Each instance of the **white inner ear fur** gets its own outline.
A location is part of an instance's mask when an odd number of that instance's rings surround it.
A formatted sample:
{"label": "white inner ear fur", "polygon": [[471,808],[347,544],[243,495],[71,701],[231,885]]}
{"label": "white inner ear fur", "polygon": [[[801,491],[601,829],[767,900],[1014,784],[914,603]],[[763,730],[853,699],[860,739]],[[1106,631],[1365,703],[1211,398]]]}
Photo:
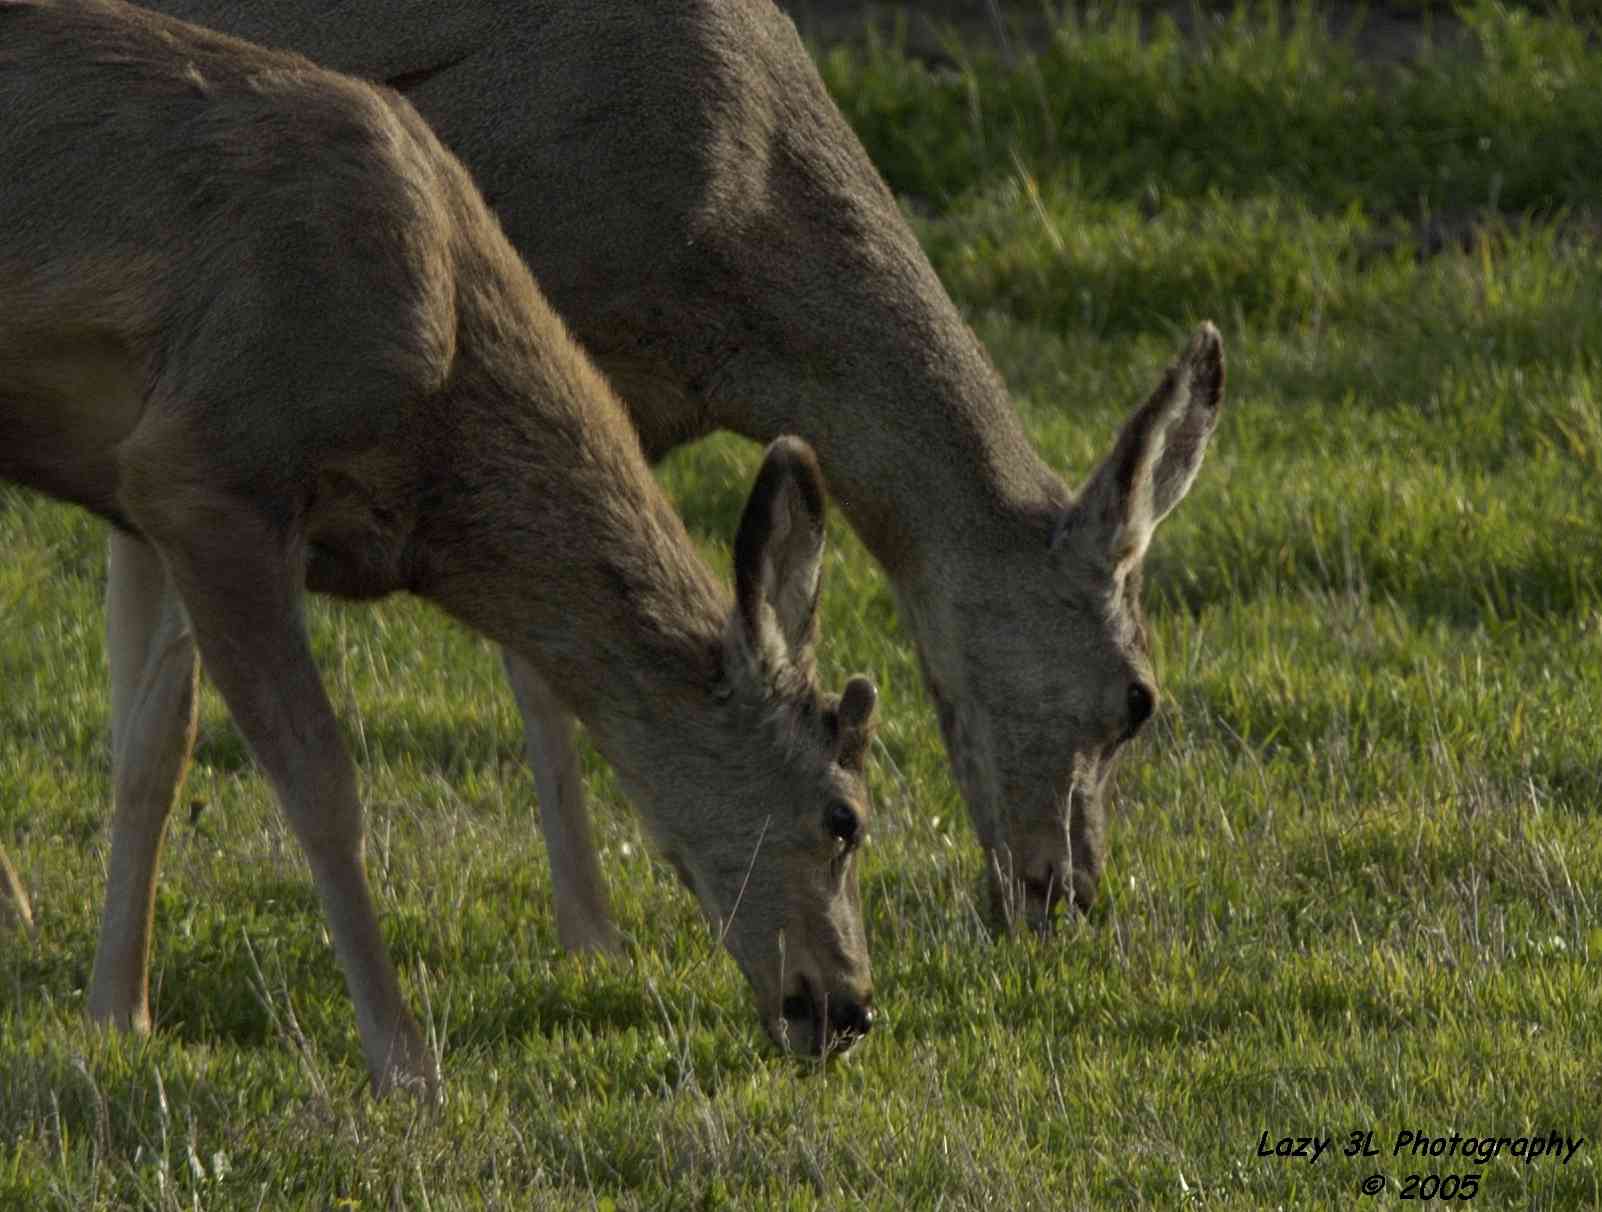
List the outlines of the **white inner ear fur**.
{"label": "white inner ear fur", "polygon": [[[1197,477],[1205,457],[1212,431],[1206,428],[1194,441],[1189,451],[1184,453],[1178,451],[1157,466],[1154,526],[1163,520],[1188,493]],[[1187,408],[1171,421],[1172,431],[1177,430],[1191,420],[1189,392],[1185,393]]]}
{"label": "white inner ear fur", "polygon": [[1156,472],[1166,448],[1170,428],[1178,422],[1188,400],[1186,386],[1176,385],[1176,389],[1148,431],[1147,438],[1138,460],[1120,522],[1107,547],[1119,577],[1143,558],[1153,533],[1161,517],[1156,508]]}
{"label": "white inner ear fur", "polygon": [[[801,550],[801,544],[810,542],[810,534],[793,486],[788,486],[776,502],[768,544],[763,554],[761,584],[766,608],[761,612],[764,622],[775,621],[785,645],[804,642],[816,600],[821,573],[821,545],[811,550]],[[792,557],[783,570],[775,553]]]}
{"label": "white inner ear fur", "polygon": [[761,568],[760,582],[763,599],[769,603],[777,603],[781,590],[779,565],[773,553],[786,550],[793,527],[793,516],[788,485],[777,494],[771,506],[770,526],[760,558]]}
{"label": "white inner ear fur", "polygon": [[723,644],[730,671],[762,680],[791,663],[789,647],[768,600],[764,599],[758,606],[754,629],[747,626],[744,612],[737,606],[730,614],[725,629]]}
{"label": "white inner ear fur", "polygon": [[[803,656],[791,642],[792,634],[798,646],[804,643],[821,576],[821,544],[814,550],[800,553],[793,549],[792,540],[799,543],[808,532],[792,487],[788,487],[775,499],[768,538],[760,557],[760,593],[754,631],[745,626],[743,613],[736,608],[730,620],[725,650],[739,653],[759,672],[771,673],[788,664],[796,664]],[[783,556],[791,556],[787,566]]]}
{"label": "white inner ear fur", "polygon": [[[1157,409],[1157,415],[1147,429],[1131,480],[1128,497],[1122,501],[1117,523],[1110,532],[1097,536],[1119,579],[1144,556],[1156,526],[1185,495],[1198,472],[1205,443],[1199,444],[1196,456],[1178,468],[1181,482],[1159,485],[1158,476],[1171,432],[1183,423],[1191,401],[1191,382],[1189,374],[1175,374],[1168,394]],[[1074,529],[1076,517],[1089,502],[1084,496],[1062,513],[1049,545],[1054,548]],[[1103,478],[1110,475],[1110,467],[1104,463],[1096,474],[1101,483],[1087,490],[1094,496],[1117,490]]]}

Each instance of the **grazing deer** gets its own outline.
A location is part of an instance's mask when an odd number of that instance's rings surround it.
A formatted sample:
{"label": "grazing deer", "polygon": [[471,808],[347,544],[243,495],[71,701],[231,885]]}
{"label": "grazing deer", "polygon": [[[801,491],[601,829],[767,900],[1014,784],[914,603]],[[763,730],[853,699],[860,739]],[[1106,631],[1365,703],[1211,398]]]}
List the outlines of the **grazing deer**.
{"label": "grazing deer", "polygon": [[[1115,750],[1153,710],[1156,689],[1139,608],[1139,570],[1152,530],[1192,484],[1220,412],[1225,381],[1222,340],[1204,325],[1077,495],[1034,453],[1002,382],[944,291],[887,189],[826,92],[791,23],[766,0],[480,0],[447,4],[374,0],[153,0],[156,8],[401,88],[472,171],[555,307],[624,399],[650,458],[721,427],[762,442],[793,432],[813,445],[834,496],[892,582],[985,856],[993,920],[1002,925],[1019,909],[1041,926],[1065,896],[1084,908],[1095,896],[1105,852],[1104,786]],[[559,933],[568,947],[608,946],[614,934],[571,754],[571,716],[533,670],[511,653],[506,661],[525,719],[543,826],[552,852],[564,856],[555,890]]]}
{"label": "grazing deer", "polygon": [[[548,306],[464,171],[404,99],[308,63],[110,0],[0,0],[0,402],[0,476],[88,508],[114,524],[109,622],[116,785],[110,884],[88,1006],[96,1018],[148,1030],[148,953],[159,842],[194,741],[197,653],[273,785],[310,865],[352,998],[375,1086],[438,1080],[386,954],[366,879],[355,772],[309,651],[301,610],[306,589],[362,599],[409,590],[498,642],[589,728],[664,852],[697,896],[752,986],[763,1023],[775,1038],[815,1054],[864,1034],[872,1022],[869,967],[852,854],[868,814],[863,768],[876,691],[859,676],[837,697],[818,691],[813,662],[824,516],[823,483],[806,444],[783,437],[770,446],[736,536],[734,603],[704,565],[650,472],[624,410]],[[577,779],[558,762],[546,778]]]}

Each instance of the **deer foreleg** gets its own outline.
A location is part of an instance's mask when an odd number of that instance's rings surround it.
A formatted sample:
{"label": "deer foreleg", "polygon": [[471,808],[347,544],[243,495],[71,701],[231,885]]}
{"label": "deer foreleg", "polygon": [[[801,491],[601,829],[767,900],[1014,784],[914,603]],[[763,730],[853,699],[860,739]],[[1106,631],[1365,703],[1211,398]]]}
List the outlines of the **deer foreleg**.
{"label": "deer foreleg", "polygon": [[190,619],[203,661],[258,762],[271,781],[309,863],[354,1006],[363,1048],[378,1093],[397,1085],[437,1090],[438,1068],[402,998],[395,969],[388,956],[363,866],[363,826],[354,768],[312,657],[301,617],[304,572],[271,527],[243,502],[213,498],[190,508],[206,521],[204,529],[181,527],[159,543]]}
{"label": "deer foreleg", "polygon": [[88,998],[88,1011],[93,1019],[142,1032],[149,1031],[148,977],[158,865],[166,820],[186,774],[196,729],[198,662],[187,619],[156,551],[143,541],[118,531],[110,540],[107,594],[108,653],[111,681],[114,816],[111,853],[99,943]]}
{"label": "deer foreleg", "polygon": [[535,779],[541,824],[550,862],[558,936],[561,945],[568,951],[616,951],[620,946],[620,937],[611,917],[608,896],[594,846],[574,738],[575,720],[532,666],[509,650],[503,650],[503,661],[525,724],[526,755]]}

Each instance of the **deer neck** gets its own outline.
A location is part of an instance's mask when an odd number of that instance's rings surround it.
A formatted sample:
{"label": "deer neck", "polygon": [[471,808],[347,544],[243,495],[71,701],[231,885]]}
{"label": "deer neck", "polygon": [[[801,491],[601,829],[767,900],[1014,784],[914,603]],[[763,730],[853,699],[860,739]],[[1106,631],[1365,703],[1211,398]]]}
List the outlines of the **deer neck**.
{"label": "deer neck", "polygon": [[545,339],[501,357],[489,357],[461,372],[439,415],[451,417],[453,483],[444,487],[421,543],[421,590],[461,620],[526,659],[586,725],[601,751],[623,770],[646,769],[693,740],[692,723],[711,700],[729,605],[725,591],[706,567],[645,462],[621,405],[571,342]]}
{"label": "deer neck", "polygon": [[[1055,520],[1073,499],[1067,484],[1038,456],[1001,379],[906,231],[885,227],[877,246],[862,249],[859,259],[879,266],[841,275],[814,291],[765,291],[760,300],[769,311],[746,325],[755,339],[709,378],[717,422],[761,442],[788,431],[813,445],[834,502],[888,576],[930,682],[960,704],[967,679],[963,667],[973,615],[996,589],[996,571],[1008,559],[1046,558]],[[793,338],[765,341],[766,335],[821,332],[840,333],[840,348],[797,347]],[[798,320],[795,309],[842,317],[834,326]]]}
{"label": "deer neck", "polygon": [[[1000,377],[915,246],[906,249],[897,272],[841,273],[814,293],[772,290],[759,301],[766,312],[749,321],[713,373],[691,370],[707,383],[712,423],[764,443],[783,433],[795,433],[812,444],[827,479],[830,495],[902,595],[936,591],[950,574],[986,563],[998,549],[1015,546],[1072,499],[1068,487],[1037,455]],[[837,348],[795,348],[793,333],[839,332]],[[650,416],[663,410],[629,395],[631,410],[651,444]],[[838,326],[799,320],[797,311],[841,317]],[[683,402],[675,398],[666,410],[682,415]]]}
{"label": "deer neck", "polygon": [[849,406],[823,405],[831,413],[800,430],[816,429],[820,464],[825,468],[831,492],[859,535],[903,596],[950,587],[949,577],[987,561],[1001,546],[1016,543],[1019,527],[1035,525],[1041,515],[1069,499],[1064,485],[1034,452],[1000,381],[975,347],[966,364],[921,366]]}

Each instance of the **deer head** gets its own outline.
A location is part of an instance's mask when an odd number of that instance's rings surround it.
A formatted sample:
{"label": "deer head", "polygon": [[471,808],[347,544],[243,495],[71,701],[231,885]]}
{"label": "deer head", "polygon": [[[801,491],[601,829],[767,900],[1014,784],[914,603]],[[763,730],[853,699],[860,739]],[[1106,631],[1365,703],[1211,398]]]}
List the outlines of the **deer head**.
{"label": "deer head", "polygon": [[878,697],[871,680],[853,676],[838,696],[817,688],[814,660],[825,516],[824,484],[809,446],[795,438],[780,438],[770,446],[740,523],[734,549],[736,601],[725,628],[711,695],[718,705],[716,735],[704,738],[707,753],[718,763],[716,781],[706,779],[672,812],[660,804],[652,816],[659,843],[749,981],[768,1034],[791,1051],[819,1054],[863,1036],[873,1024],[871,980],[856,871],[856,852],[868,828],[869,804],[864,768]]}
{"label": "deer head", "polygon": [[[1019,520],[986,562],[984,578],[964,578],[954,572],[945,598],[925,591],[920,600],[946,604],[923,610],[925,670],[953,764],[983,848],[987,871],[989,910],[998,929],[1021,920],[1043,930],[1060,902],[1087,909],[1096,895],[1105,853],[1104,788],[1119,751],[1151,716],[1158,698],[1140,603],[1140,568],[1155,527],[1183,497],[1195,478],[1221,409],[1225,372],[1221,337],[1209,323],[1200,329],[1149,399],[1129,416],[1114,446],[1072,501]],[[937,669],[938,654],[961,654]]]}

